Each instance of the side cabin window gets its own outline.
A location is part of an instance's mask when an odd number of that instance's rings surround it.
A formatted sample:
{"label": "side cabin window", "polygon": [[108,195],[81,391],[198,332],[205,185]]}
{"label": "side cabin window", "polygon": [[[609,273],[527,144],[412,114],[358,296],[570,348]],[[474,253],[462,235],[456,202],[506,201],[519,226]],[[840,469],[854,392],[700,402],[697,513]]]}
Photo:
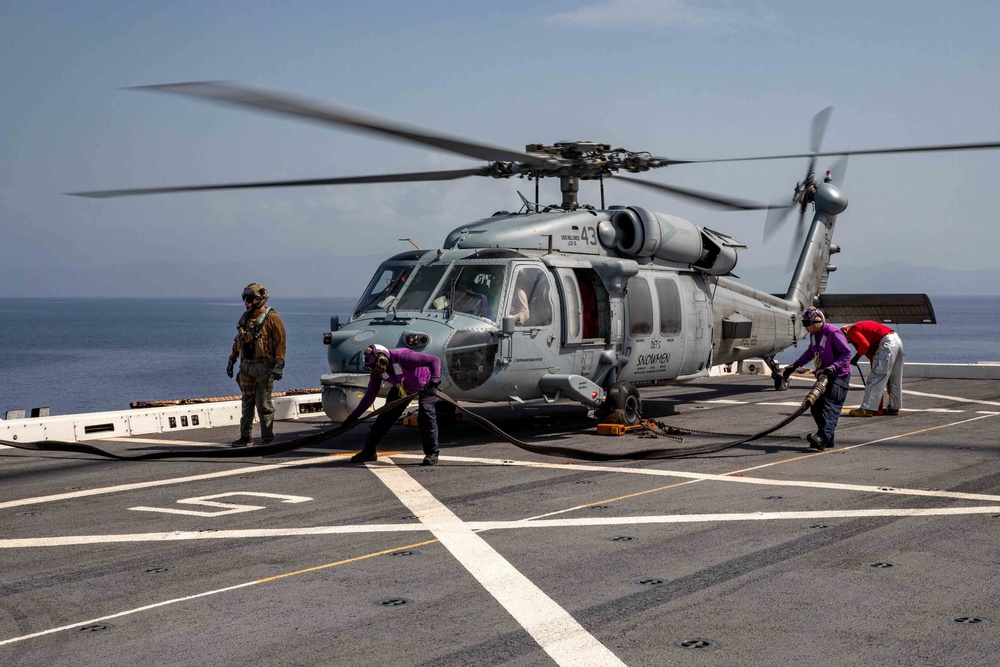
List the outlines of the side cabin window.
{"label": "side cabin window", "polygon": [[539,267],[523,266],[518,268],[514,278],[507,315],[514,317],[516,325],[520,327],[538,327],[551,325],[553,320],[553,312],[551,300],[551,287],[547,272]]}
{"label": "side cabin window", "polygon": [[567,342],[579,342],[582,334],[581,327],[583,315],[580,290],[575,274],[572,269],[560,268],[557,272],[562,294],[565,323],[564,335]]}
{"label": "side cabin window", "polygon": [[653,316],[652,297],[649,285],[643,276],[634,276],[627,282],[627,300],[629,308],[629,317],[630,333],[633,337],[638,336],[651,335],[653,331]]}
{"label": "side cabin window", "polygon": [[659,326],[660,334],[664,336],[672,336],[680,333],[682,326],[682,307],[679,290],[675,280],[667,278],[656,278],[655,283],[659,308]]}
{"label": "side cabin window", "polygon": [[385,263],[379,267],[364,294],[359,301],[355,311],[355,315],[375,310],[383,310],[392,304],[395,298],[406,285],[415,267],[415,263],[395,263],[391,264]]}

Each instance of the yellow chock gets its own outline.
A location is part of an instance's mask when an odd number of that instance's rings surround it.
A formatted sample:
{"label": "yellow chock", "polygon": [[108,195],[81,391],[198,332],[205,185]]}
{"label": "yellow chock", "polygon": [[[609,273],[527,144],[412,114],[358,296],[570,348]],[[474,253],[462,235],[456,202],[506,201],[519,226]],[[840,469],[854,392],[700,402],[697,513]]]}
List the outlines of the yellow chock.
{"label": "yellow chock", "polygon": [[639,423],[634,425],[628,425],[616,423],[598,423],[597,430],[598,435],[604,435],[621,436],[628,432],[638,430],[642,430],[647,428],[655,430],[656,426],[651,420],[644,420]]}

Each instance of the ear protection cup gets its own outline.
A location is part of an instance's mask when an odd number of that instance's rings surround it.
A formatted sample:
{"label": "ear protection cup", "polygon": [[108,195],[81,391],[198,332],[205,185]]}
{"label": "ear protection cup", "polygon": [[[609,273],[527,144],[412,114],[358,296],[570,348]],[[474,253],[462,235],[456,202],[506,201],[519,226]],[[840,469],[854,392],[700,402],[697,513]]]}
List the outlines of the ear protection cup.
{"label": "ear protection cup", "polygon": [[363,355],[365,367],[371,370],[376,370],[385,371],[389,366],[389,361],[388,350],[380,345],[370,345],[365,348]]}

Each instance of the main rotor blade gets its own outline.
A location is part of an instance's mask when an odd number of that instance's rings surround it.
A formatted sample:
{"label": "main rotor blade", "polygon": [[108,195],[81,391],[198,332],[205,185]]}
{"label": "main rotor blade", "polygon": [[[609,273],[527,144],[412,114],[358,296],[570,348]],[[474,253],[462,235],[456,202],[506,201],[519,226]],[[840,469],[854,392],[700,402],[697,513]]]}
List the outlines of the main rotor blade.
{"label": "main rotor blade", "polygon": [[817,157],[863,155],[952,151],[991,149],[1000,148],[1000,142],[985,142],[981,143],[953,144],[875,149],[826,152],[791,154],[734,158],[730,158],[699,160],[676,160],[673,162],[680,164],[729,162],[786,159],[809,157]]}
{"label": "main rotor blade", "polygon": [[74,196],[92,198],[110,198],[130,196],[202,191],[213,190],[248,189],[329,185],[432,181],[453,180],[469,176],[489,176],[489,169],[485,167],[460,170],[408,173],[317,179],[256,182],[225,184],[130,189],[65,193]]}
{"label": "main rotor blade", "polygon": [[615,175],[615,180],[622,180],[648,188],[665,192],[704,203],[707,203],[726,210],[760,210],[769,209],[768,205],[747,200],[739,199],[691,189],[687,189],[655,182],[647,181],[625,176]]}
{"label": "main rotor blade", "polygon": [[417,128],[407,127],[397,123],[358,112],[341,109],[284,93],[273,92],[228,82],[188,82],[184,83],[143,86],[135,87],[136,90],[181,94],[294,117],[308,119],[388,136],[488,161],[518,161],[533,164],[548,164],[550,160],[520,152],[441,135]]}

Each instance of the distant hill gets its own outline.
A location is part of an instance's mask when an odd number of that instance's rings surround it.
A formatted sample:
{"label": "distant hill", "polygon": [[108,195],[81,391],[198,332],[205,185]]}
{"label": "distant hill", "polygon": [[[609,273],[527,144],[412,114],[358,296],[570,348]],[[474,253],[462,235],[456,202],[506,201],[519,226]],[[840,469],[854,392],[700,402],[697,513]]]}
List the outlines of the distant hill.
{"label": "distant hill", "polygon": [[[27,271],[0,269],[0,297],[72,297],[95,296],[128,297],[201,297],[236,293],[250,282],[260,282],[273,294],[291,297],[356,297],[363,291],[384,256],[369,255],[352,257],[305,257],[275,258],[263,263],[228,261],[212,264],[199,264],[188,262],[131,262],[102,267],[80,268],[53,266],[39,266]],[[968,295],[1000,295],[1000,269],[956,270],[931,267],[914,267],[900,262],[875,267],[841,266],[830,278],[829,291],[834,293],[909,292],[926,293],[933,296]],[[790,277],[781,266],[740,266],[734,271],[745,284],[774,293],[785,293]]]}
{"label": "distant hill", "polygon": [[[832,293],[924,293],[934,296],[989,296],[1000,295],[1000,269],[966,270],[957,270],[934,267],[916,267],[902,263],[894,262],[879,266],[838,266],[838,270],[831,274],[827,290]],[[771,265],[751,267],[737,266],[734,272],[748,285],[774,293],[784,293],[787,289],[791,274],[785,272],[784,266]]]}

